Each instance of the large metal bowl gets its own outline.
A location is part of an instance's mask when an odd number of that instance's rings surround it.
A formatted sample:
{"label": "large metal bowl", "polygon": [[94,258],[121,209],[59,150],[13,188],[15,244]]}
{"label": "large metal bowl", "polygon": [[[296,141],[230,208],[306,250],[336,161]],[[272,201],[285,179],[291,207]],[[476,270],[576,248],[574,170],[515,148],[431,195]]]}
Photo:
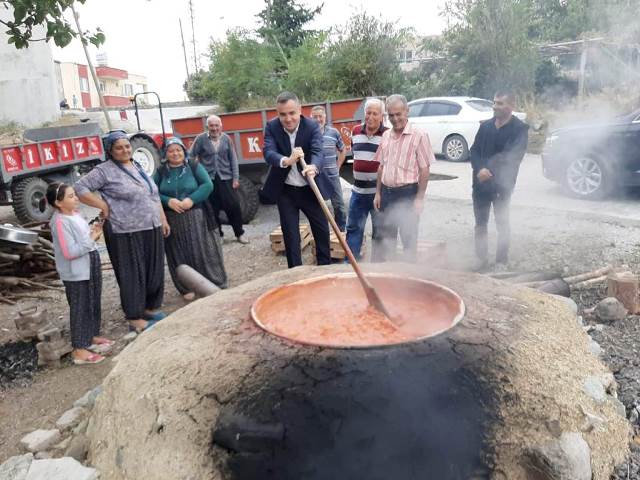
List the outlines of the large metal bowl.
{"label": "large metal bowl", "polygon": [[371,311],[359,282],[354,274],[335,274],[308,279],[272,289],[260,296],[254,303],[251,310],[252,317],[258,326],[270,333],[296,343],[335,348],[366,348],[388,346],[418,341],[437,335],[451,328],[464,316],[465,308],[462,299],[452,290],[433,282],[390,274],[371,274],[367,276],[380,295],[392,318],[393,324],[379,314]]}
{"label": "large metal bowl", "polygon": [[0,225],[0,240],[3,240],[7,242],[25,245],[35,244],[38,239],[38,233],[30,230],[8,224]]}

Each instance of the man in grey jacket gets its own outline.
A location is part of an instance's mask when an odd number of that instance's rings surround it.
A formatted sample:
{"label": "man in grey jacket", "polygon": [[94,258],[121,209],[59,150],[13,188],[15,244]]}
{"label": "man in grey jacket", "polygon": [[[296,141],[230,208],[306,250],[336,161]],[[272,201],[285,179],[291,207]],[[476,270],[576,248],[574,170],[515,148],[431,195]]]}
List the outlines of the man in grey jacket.
{"label": "man in grey jacket", "polygon": [[199,162],[203,165],[209,174],[214,184],[214,190],[209,198],[221,236],[223,235],[222,229],[219,219],[219,211],[224,211],[238,241],[242,244],[249,244],[243,228],[242,215],[237,190],[240,186],[238,162],[233,144],[229,136],[222,132],[222,122],[219,116],[212,115],[207,118],[207,131],[199,135],[194,142],[190,152],[190,158],[198,158]]}

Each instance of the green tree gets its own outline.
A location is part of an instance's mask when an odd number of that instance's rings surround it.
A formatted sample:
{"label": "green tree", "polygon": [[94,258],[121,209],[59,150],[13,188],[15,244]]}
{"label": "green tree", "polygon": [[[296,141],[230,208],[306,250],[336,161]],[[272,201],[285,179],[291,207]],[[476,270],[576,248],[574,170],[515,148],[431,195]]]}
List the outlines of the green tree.
{"label": "green tree", "polygon": [[602,34],[624,40],[636,41],[638,32],[637,12],[640,7],[640,0],[569,0],[562,2],[555,0],[530,0],[531,10],[529,32],[530,38],[551,42],[556,42],[579,39],[585,36],[595,36]]}
{"label": "green tree", "polygon": [[187,91],[189,98],[195,101],[214,100],[218,102],[228,111],[235,110],[251,102],[255,102],[262,98],[272,99],[280,89],[281,80],[276,72],[276,59],[278,54],[274,47],[256,38],[249,32],[245,30],[236,30],[228,33],[226,40],[222,42],[212,42],[210,46],[210,56],[211,64],[209,71],[195,76],[188,82]]}
{"label": "green tree", "polygon": [[292,51],[289,63],[289,68],[283,85],[285,89],[294,92],[304,101],[310,102],[314,101],[325,100],[331,96],[331,86],[327,61],[327,33],[319,33],[307,37],[300,46]]}
{"label": "green tree", "polygon": [[398,27],[395,22],[387,22],[366,13],[360,13],[350,18],[346,26],[339,30],[336,38],[330,45],[327,52],[327,66],[329,74],[329,84],[333,95],[337,97],[381,95],[393,92],[402,83],[402,74],[399,68],[398,53],[410,33],[408,29]]}
{"label": "green tree", "polygon": [[323,4],[311,9],[299,4],[296,0],[265,0],[265,8],[257,15],[261,22],[261,27],[257,30],[262,38],[278,47],[282,52],[285,57],[285,63],[293,50],[298,47],[301,46],[307,36],[317,33],[311,30],[306,30],[303,28],[317,16],[321,11]]}
{"label": "green tree", "polygon": [[[53,40],[57,46],[63,47],[69,44],[78,34],[64,16],[73,4],[74,0],[1,0],[0,5],[5,9],[13,11],[13,20],[0,20],[0,24],[7,26],[8,43],[14,44],[16,48],[27,48],[30,42]],[[98,27],[94,33],[86,32],[85,36],[89,42],[97,46],[105,42],[105,37]],[[46,30],[44,38],[35,38],[33,29],[37,26],[43,26]],[[76,0],[79,4],[84,4],[87,0]]]}
{"label": "green tree", "polygon": [[440,87],[454,96],[464,94],[483,96],[491,96],[499,88],[510,88],[520,92],[532,92],[534,85],[535,71],[540,61],[536,46],[530,40],[528,34],[529,19],[531,12],[530,3],[526,0],[515,0],[507,3],[502,0],[454,0],[447,4],[445,11],[450,26],[443,34],[440,53],[447,60],[439,79]]}

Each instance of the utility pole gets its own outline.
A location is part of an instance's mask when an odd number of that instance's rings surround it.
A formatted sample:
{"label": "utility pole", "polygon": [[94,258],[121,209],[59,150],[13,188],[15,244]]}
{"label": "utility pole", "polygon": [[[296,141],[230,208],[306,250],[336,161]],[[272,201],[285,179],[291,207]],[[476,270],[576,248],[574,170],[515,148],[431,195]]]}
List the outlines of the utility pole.
{"label": "utility pole", "polygon": [[185,66],[186,71],[187,79],[188,80],[190,76],[189,71],[187,57],[185,44],[184,39],[183,30],[182,26],[181,19],[179,19],[180,32],[181,36],[183,52],[184,56]]}
{"label": "utility pole", "polygon": [[105,105],[103,96],[99,84],[96,73],[87,48],[87,41],[82,32],[79,22],[79,16],[74,7],[74,2],[71,2],[70,7],[76,23],[77,31],[81,41],[87,61],[99,99],[100,106],[105,118],[108,130],[113,130],[113,127]]}
{"label": "utility pole", "polygon": [[194,25],[194,14],[193,1],[189,0],[189,5],[191,22],[192,32],[192,39],[194,58],[194,62],[195,72],[197,73],[199,70],[196,48],[195,32]]}

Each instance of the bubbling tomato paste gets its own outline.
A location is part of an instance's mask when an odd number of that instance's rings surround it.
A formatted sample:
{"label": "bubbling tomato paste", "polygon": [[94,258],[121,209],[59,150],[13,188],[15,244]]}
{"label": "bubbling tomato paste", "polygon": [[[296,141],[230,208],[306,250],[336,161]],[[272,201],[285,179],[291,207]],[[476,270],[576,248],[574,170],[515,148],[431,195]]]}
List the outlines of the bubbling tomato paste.
{"label": "bubbling tomato paste", "polygon": [[320,277],[275,288],[262,295],[253,305],[252,315],[257,324],[269,332],[292,341],[306,344],[341,348],[378,346],[398,344],[434,335],[451,327],[463,315],[464,305],[456,293],[432,282],[390,275],[376,274],[367,276],[391,315],[389,319],[369,305],[363,290],[356,277],[348,274]]}

